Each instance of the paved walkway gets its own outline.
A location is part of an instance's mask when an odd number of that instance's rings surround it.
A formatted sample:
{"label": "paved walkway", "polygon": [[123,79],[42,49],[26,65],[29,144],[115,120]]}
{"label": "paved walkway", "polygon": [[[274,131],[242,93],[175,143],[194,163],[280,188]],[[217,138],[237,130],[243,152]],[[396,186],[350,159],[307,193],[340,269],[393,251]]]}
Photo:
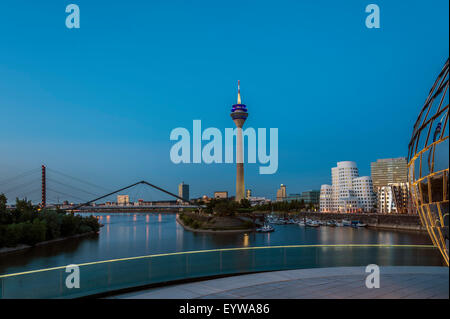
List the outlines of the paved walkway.
{"label": "paved walkway", "polygon": [[403,299],[449,299],[449,268],[445,267],[380,267],[380,288],[368,289],[365,284],[366,276],[365,267],[338,267],[336,268],[327,268],[305,269],[260,273],[236,276],[157,288],[116,296],[112,298],[151,299],[189,299],[193,298],[258,299],[337,299],[341,298],[360,299],[386,298]]}

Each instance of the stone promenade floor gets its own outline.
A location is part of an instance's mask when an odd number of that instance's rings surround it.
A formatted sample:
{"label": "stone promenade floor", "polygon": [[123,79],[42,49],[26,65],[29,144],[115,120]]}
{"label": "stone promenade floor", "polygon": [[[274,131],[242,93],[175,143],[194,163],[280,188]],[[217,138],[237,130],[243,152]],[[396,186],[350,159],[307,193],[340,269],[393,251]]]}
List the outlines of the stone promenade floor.
{"label": "stone promenade floor", "polygon": [[305,269],[269,272],[235,276],[151,289],[115,296],[111,298],[156,299],[170,299],[213,298],[234,299],[338,299],[342,298],[357,299],[375,299],[379,298],[400,299],[449,299],[449,268],[445,267],[380,267],[380,288],[368,289],[365,284],[366,278],[365,267],[337,267],[335,268],[327,268]]}

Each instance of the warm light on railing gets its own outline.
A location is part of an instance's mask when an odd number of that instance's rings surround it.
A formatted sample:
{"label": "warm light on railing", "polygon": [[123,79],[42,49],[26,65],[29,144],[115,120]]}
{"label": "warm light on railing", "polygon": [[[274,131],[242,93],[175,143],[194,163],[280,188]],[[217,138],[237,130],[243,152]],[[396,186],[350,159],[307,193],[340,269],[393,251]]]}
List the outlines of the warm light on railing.
{"label": "warm light on railing", "polygon": [[[304,268],[366,265],[373,262],[374,249],[400,249],[407,254],[418,254],[417,249],[436,249],[431,245],[354,244],[314,244],[310,245],[297,245],[227,248],[176,252],[130,257],[89,262],[77,264],[80,270],[81,285],[79,289],[70,289],[65,287],[66,271],[66,266],[61,266],[0,275],[0,286],[1,298],[73,298],[137,287],[185,279],[202,278],[210,276],[225,275],[255,272]],[[353,254],[354,258],[348,259],[342,253],[342,249],[363,249]]]}

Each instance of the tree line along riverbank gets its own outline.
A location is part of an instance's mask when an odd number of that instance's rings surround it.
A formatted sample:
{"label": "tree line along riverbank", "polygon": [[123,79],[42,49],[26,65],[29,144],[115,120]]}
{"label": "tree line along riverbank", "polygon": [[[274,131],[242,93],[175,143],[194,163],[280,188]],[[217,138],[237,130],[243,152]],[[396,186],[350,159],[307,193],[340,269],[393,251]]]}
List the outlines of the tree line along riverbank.
{"label": "tree line along riverbank", "polygon": [[32,205],[31,201],[16,199],[16,203],[15,208],[11,209],[6,208],[7,199],[4,194],[0,194],[0,249],[7,247],[8,248],[16,247],[22,245],[32,246],[44,242],[89,233],[98,232],[100,227],[98,220],[94,216],[84,217],[68,213],[62,210],[54,210],[44,209],[39,211],[37,207]]}

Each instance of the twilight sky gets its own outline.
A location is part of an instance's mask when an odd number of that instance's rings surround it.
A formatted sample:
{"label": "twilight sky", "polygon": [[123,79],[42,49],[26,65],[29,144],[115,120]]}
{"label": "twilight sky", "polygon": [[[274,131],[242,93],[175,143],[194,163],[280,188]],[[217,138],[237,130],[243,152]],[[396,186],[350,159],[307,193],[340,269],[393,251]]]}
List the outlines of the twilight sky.
{"label": "twilight sky", "polygon": [[[5,0],[0,2],[0,194],[2,190],[1,181],[44,164],[49,167],[111,189],[144,179],[175,192],[180,181],[190,184],[192,197],[224,190],[234,193],[235,164],[173,164],[168,153],[174,142],[169,140],[171,129],[183,126],[192,132],[192,120],[201,119],[203,128],[216,127],[222,131],[234,125],[229,115],[231,107],[236,101],[236,80],[241,80],[242,98],[250,113],[245,127],[279,129],[279,168],[275,175],[258,175],[259,164],[245,165],[246,187],[252,189],[254,195],[272,197],[281,183],[287,184],[288,193],[298,193],[331,182],[331,168],[337,161],[350,160],[357,162],[361,175],[370,175],[370,162],[380,158],[406,156],[413,125],[431,86],[449,54],[448,0],[374,1],[327,1],[321,0],[279,1],[185,1],[163,0],[94,1],[90,0],[56,1],[19,1]],[[65,5],[77,3],[81,11],[81,28],[69,30],[65,26]],[[381,9],[381,29],[366,29],[365,6],[375,2]]]}

